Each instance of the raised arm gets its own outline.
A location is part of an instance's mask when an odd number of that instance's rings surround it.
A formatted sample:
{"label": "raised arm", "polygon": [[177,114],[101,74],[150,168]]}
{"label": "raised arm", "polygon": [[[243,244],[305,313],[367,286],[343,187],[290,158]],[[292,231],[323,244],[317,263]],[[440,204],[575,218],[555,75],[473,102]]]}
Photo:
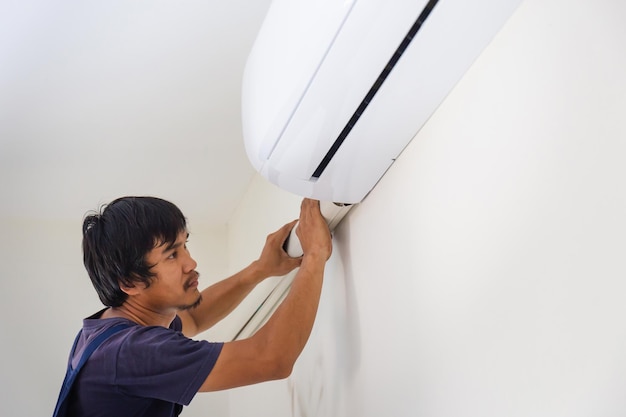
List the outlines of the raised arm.
{"label": "raised arm", "polygon": [[212,371],[199,391],[211,391],[236,387],[286,377],[290,374],[294,364],[304,347],[310,335],[317,311],[322,286],[325,264],[332,252],[332,244],[328,227],[320,212],[318,201],[303,199],[299,221],[296,232],[301,243],[304,254],[301,261],[301,265],[293,281],[288,295],[265,325],[251,337],[244,340],[225,343],[221,353]]}
{"label": "raised arm", "polygon": [[300,265],[302,258],[290,258],[281,247],[297,220],[283,226],[277,231],[268,236],[260,257],[246,268],[230,277],[211,285],[202,291],[202,301],[196,308],[179,312],[179,316],[183,323],[183,332],[188,338],[210,328],[233,311],[258,283],[269,277],[276,276],[284,276]]}

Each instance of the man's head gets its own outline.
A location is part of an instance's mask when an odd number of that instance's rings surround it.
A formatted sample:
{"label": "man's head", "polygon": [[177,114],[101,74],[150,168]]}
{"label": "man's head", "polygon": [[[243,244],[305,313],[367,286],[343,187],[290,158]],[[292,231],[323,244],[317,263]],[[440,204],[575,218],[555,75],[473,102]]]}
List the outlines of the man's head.
{"label": "man's head", "polygon": [[154,277],[151,271],[152,265],[147,263],[146,256],[151,250],[164,244],[173,244],[180,233],[186,230],[186,220],[182,213],[174,204],[158,198],[150,197],[122,197],[101,208],[99,212],[93,213],[86,216],[83,223],[83,253],[84,263],[93,284],[103,304],[110,307],[120,307],[127,298],[127,294],[119,286],[133,287],[139,284],[149,287]]}

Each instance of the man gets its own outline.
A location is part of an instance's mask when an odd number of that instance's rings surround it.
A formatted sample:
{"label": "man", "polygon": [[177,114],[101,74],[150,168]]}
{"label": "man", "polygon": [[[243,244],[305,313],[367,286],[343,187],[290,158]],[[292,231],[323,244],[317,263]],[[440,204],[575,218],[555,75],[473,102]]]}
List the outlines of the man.
{"label": "man", "polygon": [[[220,390],[288,377],[310,334],[319,302],[325,264],[332,251],[331,237],[316,200],[303,199],[297,232],[304,254],[299,258],[290,258],[281,247],[297,221],[287,224],[268,237],[260,257],[240,272],[199,292],[197,265],[185,246],[188,236],[185,217],[173,203],[153,197],[125,197],[113,201],[99,213],[87,216],[83,224],[83,251],[85,267],[100,298],[106,308],[86,319],[69,363],[76,367],[88,343],[115,325],[121,328],[98,346],[78,374],[67,400],[67,414],[73,416],[142,416],[157,417],[178,415],[197,392]],[[288,295],[267,323],[248,339],[223,343],[196,341],[189,338],[209,328],[230,313],[255,286],[267,277],[284,275],[299,267]]]}

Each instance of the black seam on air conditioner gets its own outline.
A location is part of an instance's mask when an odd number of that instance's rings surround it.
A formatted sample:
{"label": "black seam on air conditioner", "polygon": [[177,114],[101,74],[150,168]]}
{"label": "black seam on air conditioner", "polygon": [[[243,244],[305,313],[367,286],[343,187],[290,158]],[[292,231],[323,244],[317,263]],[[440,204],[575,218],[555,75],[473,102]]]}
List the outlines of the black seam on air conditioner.
{"label": "black seam on air conditioner", "polygon": [[396,64],[411,42],[427,18],[434,7],[438,2],[438,0],[430,0],[426,5],[395,52],[362,101],[337,138],[312,175],[312,179],[318,179],[330,162],[347,136],[355,125]]}

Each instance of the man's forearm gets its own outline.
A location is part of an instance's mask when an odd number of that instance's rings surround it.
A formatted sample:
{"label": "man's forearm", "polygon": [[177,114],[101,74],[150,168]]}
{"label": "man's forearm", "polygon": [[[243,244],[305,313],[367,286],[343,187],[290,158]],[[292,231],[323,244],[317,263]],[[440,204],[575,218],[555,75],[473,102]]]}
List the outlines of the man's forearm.
{"label": "man's forearm", "polygon": [[[319,202],[305,198],[302,203],[299,224],[296,234],[300,240],[304,255],[300,258],[289,258],[283,250],[276,252],[283,260],[278,263],[289,268],[271,269],[287,272],[295,267],[297,262],[300,267],[293,280],[288,294],[265,324],[252,337],[223,344],[219,357],[212,371],[200,389],[202,391],[211,391],[230,388],[287,377],[291,372],[295,363],[311,334],[321,295],[325,265],[332,252],[332,241],[328,227],[319,210]],[[281,234],[268,237],[268,242],[274,242],[271,246],[282,245],[295,222],[282,228]]]}
{"label": "man's forearm", "polygon": [[289,293],[267,323],[257,333],[256,337],[264,338],[269,346],[276,350],[276,354],[286,363],[284,367],[291,368],[302,351],[310,335],[316,317],[322,288],[325,263],[326,259],[314,256],[305,256],[301,266],[292,283]]}

